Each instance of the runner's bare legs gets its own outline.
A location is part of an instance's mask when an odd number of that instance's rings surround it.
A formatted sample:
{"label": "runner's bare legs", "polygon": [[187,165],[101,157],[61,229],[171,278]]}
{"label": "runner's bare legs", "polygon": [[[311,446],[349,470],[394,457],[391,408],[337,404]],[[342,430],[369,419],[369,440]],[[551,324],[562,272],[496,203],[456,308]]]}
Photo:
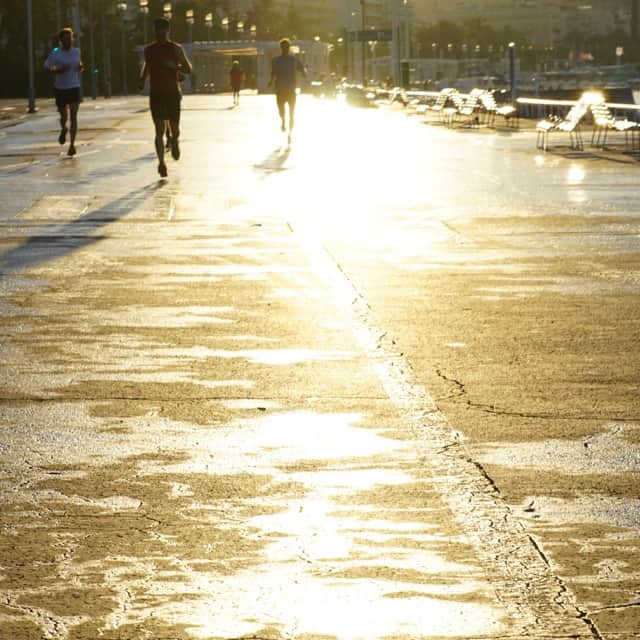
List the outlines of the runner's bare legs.
{"label": "runner's bare legs", "polygon": [[289,130],[288,134],[287,139],[288,144],[290,145],[292,141],[292,133],[294,126],[295,117],[296,99],[296,95],[294,92],[290,97],[288,102],[289,116]]}
{"label": "runner's bare legs", "polygon": [[289,136],[291,136],[291,133],[294,127],[295,116],[296,100],[295,94],[289,102]]}
{"label": "runner's bare legs", "polygon": [[69,105],[70,119],[70,143],[68,155],[75,155],[75,141],[77,133],[78,127],[78,119],[77,119],[79,107],[79,103],[72,103]]}
{"label": "runner's bare legs", "polygon": [[58,140],[61,145],[65,142],[67,130],[68,112],[68,105],[63,105],[65,106],[59,108],[61,133]]}
{"label": "runner's bare legs", "polygon": [[169,120],[168,125],[170,133],[170,143],[171,153],[174,160],[178,160],[180,156],[179,144],[178,142],[180,134],[179,124],[179,120]]}
{"label": "runner's bare legs", "polygon": [[[164,160],[164,155],[165,149],[164,138],[166,125],[166,121],[163,119],[154,119],[155,135],[155,148],[159,163],[159,171],[162,177],[166,177],[166,166]],[[163,173],[163,167],[164,169],[164,176]]]}
{"label": "runner's bare legs", "polygon": [[281,117],[281,131],[285,131],[286,130],[285,117],[285,104],[282,100],[278,104],[280,119]]}

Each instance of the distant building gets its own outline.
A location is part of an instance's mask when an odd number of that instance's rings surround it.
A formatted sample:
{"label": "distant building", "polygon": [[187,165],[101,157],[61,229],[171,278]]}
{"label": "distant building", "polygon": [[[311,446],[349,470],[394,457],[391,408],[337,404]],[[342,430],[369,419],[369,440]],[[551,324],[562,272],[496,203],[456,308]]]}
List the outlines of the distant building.
{"label": "distant building", "polygon": [[424,24],[431,24],[444,20],[459,22],[473,18],[483,17],[495,29],[511,27],[525,34],[535,43],[541,46],[558,44],[571,30],[578,30],[588,34],[607,34],[618,28],[630,31],[632,2],[628,0],[413,0],[417,22]]}
{"label": "distant building", "polygon": [[251,10],[254,4],[253,0],[229,0],[228,5],[228,10],[231,15],[241,15],[246,13]]}
{"label": "distant building", "polygon": [[[366,0],[364,5],[365,9],[365,19],[367,26],[379,28],[383,27],[389,24],[390,20],[390,0]],[[340,3],[340,9],[339,18],[342,25],[355,27],[360,25],[362,20],[362,5],[360,0],[346,0]]]}
{"label": "distant building", "polygon": [[276,11],[282,15],[286,15],[293,8],[300,18],[304,21],[307,26],[312,25],[317,30],[319,34],[334,33],[338,31],[340,26],[339,15],[339,7],[344,3],[340,0],[272,0],[272,6]]}

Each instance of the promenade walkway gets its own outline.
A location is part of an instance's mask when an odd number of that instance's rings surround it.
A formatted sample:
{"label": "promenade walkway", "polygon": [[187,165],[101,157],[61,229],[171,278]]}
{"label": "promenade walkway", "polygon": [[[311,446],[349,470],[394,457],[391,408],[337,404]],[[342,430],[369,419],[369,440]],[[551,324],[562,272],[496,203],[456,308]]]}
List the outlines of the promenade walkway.
{"label": "promenade walkway", "polygon": [[157,178],[150,120],[143,97],[83,103],[76,158],[61,156],[54,114],[42,112],[0,132],[0,360],[0,639],[391,639],[638,639],[640,426],[638,395],[640,351],[640,215],[637,210],[637,166],[534,154],[530,131],[491,133],[428,127],[398,111],[363,111],[303,97],[292,147],[284,146],[272,97],[244,96],[236,110],[227,96],[185,97],[181,161],[169,164],[169,180]]}

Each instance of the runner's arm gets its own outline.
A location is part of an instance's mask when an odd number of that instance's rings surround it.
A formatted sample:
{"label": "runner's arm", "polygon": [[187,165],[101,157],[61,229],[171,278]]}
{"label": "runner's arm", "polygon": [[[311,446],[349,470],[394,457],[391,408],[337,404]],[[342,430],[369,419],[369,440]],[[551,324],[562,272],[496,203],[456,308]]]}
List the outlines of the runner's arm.
{"label": "runner's arm", "polygon": [[180,72],[187,74],[192,74],[192,66],[190,62],[187,58],[182,47],[178,47],[178,61],[180,69]]}
{"label": "runner's arm", "polygon": [[145,55],[145,59],[142,66],[140,74],[139,83],[139,91],[143,91],[145,84],[146,79],[149,74],[148,64],[146,58],[146,53]]}
{"label": "runner's arm", "polygon": [[69,70],[70,68],[68,64],[64,64],[56,65],[54,58],[54,51],[48,57],[44,64],[45,68],[49,70],[54,75],[58,74],[63,73]]}
{"label": "runner's arm", "polygon": [[269,79],[268,86],[270,87],[273,83],[275,79],[275,60],[276,59],[272,60],[270,81]]}

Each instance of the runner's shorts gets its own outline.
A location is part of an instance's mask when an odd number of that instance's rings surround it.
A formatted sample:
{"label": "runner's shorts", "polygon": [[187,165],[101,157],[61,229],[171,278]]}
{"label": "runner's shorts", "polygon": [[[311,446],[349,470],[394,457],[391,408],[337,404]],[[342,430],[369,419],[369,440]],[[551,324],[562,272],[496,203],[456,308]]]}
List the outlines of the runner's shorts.
{"label": "runner's shorts", "polygon": [[296,105],[296,93],[295,89],[293,90],[281,91],[277,92],[276,96],[278,108],[280,113],[282,114],[284,113],[285,105],[288,104],[290,112],[294,110]]}
{"label": "runner's shorts", "polygon": [[54,89],[56,105],[59,110],[69,104],[81,103],[80,87],[74,87],[76,88],[62,89]]}
{"label": "runner's shorts", "polygon": [[166,120],[179,121],[180,117],[181,93],[170,94],[164,93],[152,93],[150,96],[150,109],[153,120]]}

